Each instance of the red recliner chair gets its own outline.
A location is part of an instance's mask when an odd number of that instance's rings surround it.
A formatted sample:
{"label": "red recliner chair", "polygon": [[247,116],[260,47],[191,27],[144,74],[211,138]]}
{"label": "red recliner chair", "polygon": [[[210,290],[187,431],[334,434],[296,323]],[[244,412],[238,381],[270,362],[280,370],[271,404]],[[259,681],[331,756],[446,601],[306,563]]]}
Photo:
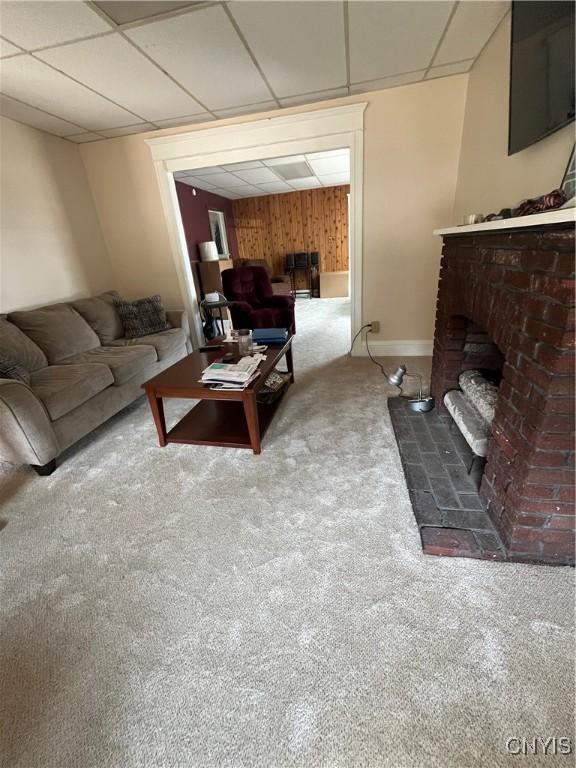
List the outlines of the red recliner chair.
{"label": "red recliner chair", "polygon": [[221,275],[224,295],[230,303],[229,308],[234,328],[239,329],[272,328],[286,328],[291,333],[295,333],[294,300],[293,296],[274,295],[270,281],[266,271],[263,267],[241,267],[232,269],[224,270]]}

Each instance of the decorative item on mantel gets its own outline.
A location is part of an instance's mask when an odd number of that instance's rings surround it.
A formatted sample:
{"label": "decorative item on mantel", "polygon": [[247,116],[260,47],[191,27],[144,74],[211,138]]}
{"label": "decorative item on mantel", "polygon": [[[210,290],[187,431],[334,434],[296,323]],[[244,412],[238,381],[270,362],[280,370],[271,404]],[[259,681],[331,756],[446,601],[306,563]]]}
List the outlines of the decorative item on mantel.
{"label": "decorative item on mantel", "polygon": [[561,185],[561,189],[564,191],[568,198],[568,203],[564,205],[567,207],[570,205],[575,206],[576,184],[575,148],[573,147],[570,157]]}

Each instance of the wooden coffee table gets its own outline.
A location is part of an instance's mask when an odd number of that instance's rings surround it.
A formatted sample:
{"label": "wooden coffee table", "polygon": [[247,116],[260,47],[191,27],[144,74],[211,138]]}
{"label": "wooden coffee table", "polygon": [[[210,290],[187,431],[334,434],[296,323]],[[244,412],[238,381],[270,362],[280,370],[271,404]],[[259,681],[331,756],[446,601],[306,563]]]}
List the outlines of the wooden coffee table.
{"label": "wooden coffee table", "polygon": [[[209,386],[199,383],[203,370],[211,363],[221,359],[226,352],[236,352],[236,345],[225,345],[212,351],[194,352],[171,366],[142,385],[146,392],[158,434],[159,443],[162,448],[168,443],[175,443],[243,448],[251,448],[255,454],[261,453],[261,441],[271,421],[284,393],[272,404],[257,403],[257,396],[267,377],[284,355],[292,383],[294,379],[291,335],[284,345],[268,345],[265,359],[259,364],[260,376],[244,390],[212,390]],[[163,402],[163,398],[195,399],[200,401],[170,431],[166,430]]]}

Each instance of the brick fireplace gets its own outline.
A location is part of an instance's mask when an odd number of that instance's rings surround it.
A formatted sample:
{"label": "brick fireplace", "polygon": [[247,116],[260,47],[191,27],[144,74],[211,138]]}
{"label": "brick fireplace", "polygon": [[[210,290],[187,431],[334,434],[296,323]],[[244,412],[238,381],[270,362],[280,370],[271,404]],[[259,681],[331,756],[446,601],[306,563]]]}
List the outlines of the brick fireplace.
{"label": "brick fireplace", "polygon": [[574,405],[574,326],[574,225],[557,224],[540,227],[444,235],[436,320],[431,385],[439,410],[446,390],[458,388],[458,375],[465,369],[478,368],[500,386],[485,469],[479,493],[511,559],[545,563],[566,564],[574,561],[575,520],[574,513],[574,448],[575,428]]}

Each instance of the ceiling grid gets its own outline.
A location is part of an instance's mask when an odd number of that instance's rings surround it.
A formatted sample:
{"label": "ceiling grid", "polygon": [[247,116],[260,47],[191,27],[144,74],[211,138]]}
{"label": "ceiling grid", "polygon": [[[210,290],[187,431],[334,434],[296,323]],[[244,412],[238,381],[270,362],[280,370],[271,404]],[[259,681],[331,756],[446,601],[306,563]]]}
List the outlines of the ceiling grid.
{"label": "ceiling grid", "polygon": [[0,0],[0,114],[75,142],[96,141],[121,135],[298,105],[443,77],[468,71],[508,11],[509,0],[481,0],[471,2],[413,0],[407,3],[355,0],[251,2],[172,2],[168,0],[72,0],[40,0],[34,3]]}

